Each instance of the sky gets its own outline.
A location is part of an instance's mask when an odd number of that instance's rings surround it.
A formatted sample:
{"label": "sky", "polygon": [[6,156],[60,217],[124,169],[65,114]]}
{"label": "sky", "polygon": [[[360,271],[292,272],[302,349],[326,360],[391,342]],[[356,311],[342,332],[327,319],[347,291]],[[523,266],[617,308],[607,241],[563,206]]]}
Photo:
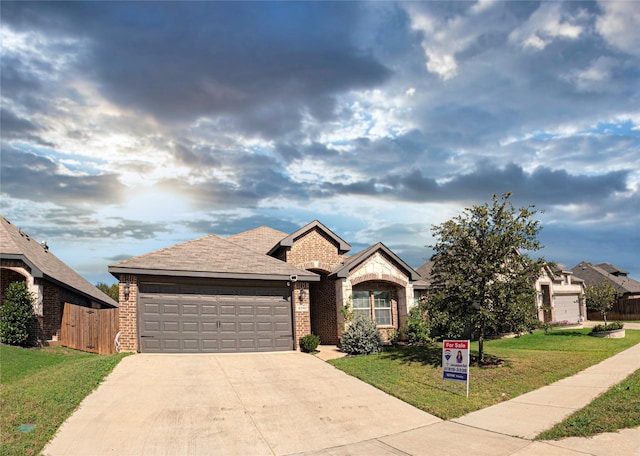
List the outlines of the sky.
{"label": "sky", "polygon": [[117,261],[210,234],[226,236],[264,225],[290,233],[317,219],[351,244],[353,253],[381,241],[415,269],[431,257],[432,227],[463,213],[465,208],[490,202],[493,194],[511,193],[515,208],[534,205],[543,228],[538,238],[545,247],[534,254],[571,268],[581,261],[613,263],[640,280],[640,2],[500,2],[483,0],[476,2],[18,2],[2,1],[0,23],[1,133],[0,214],[40,242],[45,239],[53,253],[91,282],[116,282],[106,268]]}

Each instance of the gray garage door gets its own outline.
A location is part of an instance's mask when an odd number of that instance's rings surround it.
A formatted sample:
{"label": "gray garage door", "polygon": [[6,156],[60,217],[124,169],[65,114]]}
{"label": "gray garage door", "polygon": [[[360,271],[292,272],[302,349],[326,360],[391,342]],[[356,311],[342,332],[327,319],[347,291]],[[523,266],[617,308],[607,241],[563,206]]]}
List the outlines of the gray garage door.
{"label": "gray garage door", "polygon": [[141,284],[139,300],[139,320],[140,351],[146,353],[246,352],[292,350],[293,343],[291,309],[287,288],[235,288],[169,285]]}
{"label": "gray garage door", "polygon": [[577,295],[557,295],[554,297],[555,315],[555,319],[558,321],[562,321],[566,320],[572,323],[575,323],[579,321],[580,313],[580,309],[579,300]]}

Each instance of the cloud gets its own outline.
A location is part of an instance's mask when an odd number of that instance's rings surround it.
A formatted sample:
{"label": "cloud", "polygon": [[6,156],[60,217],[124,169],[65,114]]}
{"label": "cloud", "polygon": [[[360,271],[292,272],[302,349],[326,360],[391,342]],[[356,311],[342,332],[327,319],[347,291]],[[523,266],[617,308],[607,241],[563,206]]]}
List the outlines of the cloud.
{"label": "cloud", "polygon": [[552,43],[557,39],[576,40],[584,31],[584,26],[580,23],[583,19],[583,14],[580,10],[575,15],[566,10],[564,4],[548,2],[550,3],[542,3],[539,7],[522,26],[512,31],[509,36],[510,41],[520,44],[524,48],[532,48],[536,50],[542,50]]}
{"label": "cloud", "polygon": [[636,56],[640,56],[640,32],[638,24],[640,24],[640,3],[633,1],[599,1],[599,7],[603,10],[603,14],[599,16],[596,22],[596,29],[611,46],[624,52]]}
{"label": "cloud", "polygon": [[99,204],[117,203],[121,198],[123,189],[116,174],[89,175],[69,173],[69,170],[47,158],[28,152],[24,152],[2,143],[2,158],[0,179],[2,183],[2,192],[9,197],[34,201],[64,200],[74,204],[88,203]]}
{"label": "cloud", "polygon": [[392,74],[386,67],[350,43],[346,25],[358,20],[358,6],[354,4],[321,3],[313,5],[265,3],[258,8],[250,3],[157,3],[140,4],[110,4],[94,3],[37,5],[15,4],[4,7],[4,19],[10,27],[27,26],[55,36],[85,36],[89,44],[80,66],[89,70],[105,96],[117,104],[146,112],[163,121],[182,122],[210,116],[224,116],[237,128],[259,132],[266,135],[288,131],[298,126],[303,110],[313,116],[326,117],[331,111],[331,97],[342,91],[375,86],[385,81]]}

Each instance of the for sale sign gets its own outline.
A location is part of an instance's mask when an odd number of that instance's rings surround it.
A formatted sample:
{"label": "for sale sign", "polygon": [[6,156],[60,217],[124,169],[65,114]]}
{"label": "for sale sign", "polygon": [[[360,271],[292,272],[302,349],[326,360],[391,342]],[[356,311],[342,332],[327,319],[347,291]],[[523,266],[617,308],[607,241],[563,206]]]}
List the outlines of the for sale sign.
{"label": "for sale sign", "polygon": [[443,341],[443,355],[442,359],[443,373],[443,385],[445,380],[464,383],[466,384],[467,394],[468,398],[469,365],[469,341],[449,340]]}

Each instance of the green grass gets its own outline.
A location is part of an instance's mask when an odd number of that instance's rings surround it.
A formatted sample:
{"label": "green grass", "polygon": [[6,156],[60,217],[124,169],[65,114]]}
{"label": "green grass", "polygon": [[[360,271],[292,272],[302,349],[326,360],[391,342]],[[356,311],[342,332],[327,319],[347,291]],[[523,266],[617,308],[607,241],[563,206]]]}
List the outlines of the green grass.
{"label": "green grass", "polygon": [[640,370],[637,370],[623,381],[605,393],[594,400],[584,408],[579,410],[557,425],[539,435],[536,439],[549,440],[567,437],[587,437],[606,432],[614,432],[620,429],[629,428],[640,426]]}
{"label": "green grass", "polygon": [[[103,379],[126,354],[110,355],[97,355],[60,347],[50,347],[37,350],[0,345],[0,408],[2,412],[0,416],[0,455],[38,455],[46,443],[55,433],[58,428],[88,394],[96,388]],[[18,427],[24,424],[36,425],[32,432],[21,432]]]}
{"label": "green grass", "polygon": [[[468,400],[465,391],[442,388],[441,358],[442,354],[441,344],[423,347],[392,348],[376,355],[340,358],[330,362],[340,369],[427,412],[444,419],[452,419],[534,390],[576,373],[640,342],[640,331],[628,330],[624,339],[601,339],[588,336],[590,329],[554,330],[547,335],[541,331],[511,339],[492,340],[485,342],[485,354],[505,360],[503,367],[489,368],[470,367],[470,383]],[[472,343],[471,352],[477,354],[477,343]]]}

